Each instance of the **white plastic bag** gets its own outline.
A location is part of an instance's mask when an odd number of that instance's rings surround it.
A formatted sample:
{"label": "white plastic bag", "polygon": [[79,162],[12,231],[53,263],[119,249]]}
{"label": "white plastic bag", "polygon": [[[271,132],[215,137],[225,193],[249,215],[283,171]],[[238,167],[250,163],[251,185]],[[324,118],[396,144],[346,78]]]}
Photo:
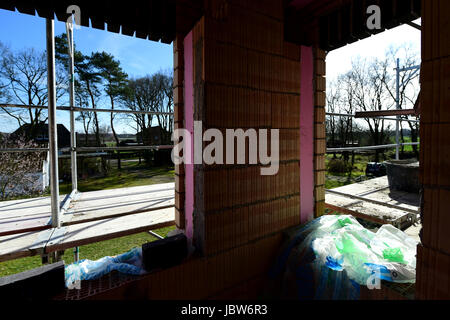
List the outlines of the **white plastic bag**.
{"label": "white plastic bag", "polygon": [[66,287],[70,289],[80,289],[80,280],[90,280],[97,279],[115,270],[125,274],[140,275],[146,273],[142,265],[142,248],[135,248],[125,253],[114,257],[108,256],[95,261],[84,259],[69,265],[65,267],[65,275]]}
{"label": "white plastic bag", "polygon": [[318,227],[308,235],[306,243],[302,244],[306,246],[311,245],[318,262],[336,271],[345,270],[349,278],[362,285],[366,285],[371,277],[375,275],[384,280],[395,282],[415,282],[416,252],[417,242],[400,230],[390,225],[384,225],[375,233],[365,229],[354,217],[345,215],[337,216],[322,216],[314,227]]}

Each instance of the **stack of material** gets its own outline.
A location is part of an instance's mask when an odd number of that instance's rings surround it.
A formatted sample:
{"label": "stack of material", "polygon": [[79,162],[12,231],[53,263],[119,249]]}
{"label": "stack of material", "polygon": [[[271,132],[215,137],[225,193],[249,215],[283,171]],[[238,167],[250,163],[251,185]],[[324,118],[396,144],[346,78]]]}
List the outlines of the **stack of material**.
{"label": "stack of material", "polygon": [[284,298],[311,299],[359,299],[360,293],[360,286],[376,287],[382,280],[399,283],[415,283],[416,251],[417,242],[398,229],[390,225],[384,225],[375,233],[368,230],[361,226],[356,219],[351,216],[323,216],[296,230],[284,248],[272,272],[272,277],[278,277],[282,282],[280,295]]}

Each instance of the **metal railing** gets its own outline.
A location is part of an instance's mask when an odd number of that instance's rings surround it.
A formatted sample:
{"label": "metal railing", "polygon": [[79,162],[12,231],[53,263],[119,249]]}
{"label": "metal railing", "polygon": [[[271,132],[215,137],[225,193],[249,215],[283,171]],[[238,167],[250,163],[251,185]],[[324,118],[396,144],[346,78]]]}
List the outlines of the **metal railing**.
{"label": "metal railing", "polygon": [[[396,148],[396,160],[400,159],[399,158],[399,153],[397,150],[402,146],[407,146],[420,145],[420,143],[418,142],[404,143],[400,143],[398,136],[399,136],[399,126],[396,126],[396,144],[377,145],[373,146],[353,147],[331,148],[327,148],[327,153],[332,153],[350,151],[359,151],[370,150],[385,149]],[[403,122],[409,122],[420,123],[420,120],[412,119],[403,119],[398,116],[397,118],[381,117],[375,117],[372,119],[377,119],[390,121]],[[329,113],[328,113],[326,113],[326,116],[335,117],[340,117],[355,118],[354,114]]]}
{"label": "metal railing", "polygon": [[[391,148],[396,148],[396,160],[399,160],[399,150],[401,146],[414,145],[420,145],[420,142],[404,143],[400,143],[400,122],[409,122],[420,123],[420,120],[412,119],[402,119],[401,116],[397,115],[396,118],[382,117],[373,117],[373,119],[377,119],[391,121],[396,121],[396,126],[395,135],[396,143],[394,144],[372,146],[360,147],[331,148],[327,149],[327,153],[331,153],[347,151],[369,150],[373,150]],[[409,76],[403,83],[409,81],[420,69],[420,65],[413,66],[404,68],[400,68],[400,60],[397,58],[395,72],[396,70],[396,96],[395,100],[396,104],[396,110],[401,110],[400,99],[400,72],[413,71]],[[330,113],[326,113],[326,116],[355,118],[357,116],[352,114]]]}
{"label": "metal railing", "polygon": [[[112,113],[134,114],[155,115],[173,115],[173,112],[159,112],[155,111],[135,110],[113,109],[105,109],[89,108],[83,107],[57,106],[56,109],[58,111],[66,111],[85,112],[89,112]],[[13,108],[36,109],[48,109],[48,106],[36,105],[29,105],[7,104],[1,104],[1,107]]]}
{"label": "metal railing", "polygon": [[[51,223],[52,227],[57,228],[61,227],[60,217],[63,204],[67,204],[78,192],[77,157],[82,156],[84,154],[77,155],[77,152],[102,151],[133,151],[169,149],[174,146],[168,145],[145,146],[87,147],[76,147],[75,121],[74,112],[91,112],[131,114],[158,115],[173,115],[173,112],[164,112],[141,110],[103,109],[80,107],[74,106],[74,62],[73,25],[66,22],[66,28],[68,40],[69,66],[69,74],[70,84],[69,88],[70,106],[56,106],[55,63],[54,19],[46,19],[46,43],[47,55],[48,91],[48,106],[38,105],[0,104],[1,108],[48,109],[48,120],[49,148],[6,148],[0,149],[0,152],[13,153],[40,152],[49,152],[50,178],[51,210]],[[72,185],[72,192],[60,204],[59,197],[58,151],[63,152],[70,152]],[[70,111],[70,148],[57,148],[57,130],[56,111]],[[74,248],[75,260],[78,261],[78,248]],[[63,155],[62,158],[69,158]]]}
{"label": "metal railing", "polygon": [[[361,147],[353,147],[333,148],[327,148],[327,153],[332,153],[350,151],[360,151],[371,150],[384,149],[388,149],[397,148],[399,145],[395,144],[390,144],[386,145],[367,146]],[[420,143],[418,142],[415,142],[411,143],[400,143],[400,147],[401,146],[416,145],[420,145]]]}

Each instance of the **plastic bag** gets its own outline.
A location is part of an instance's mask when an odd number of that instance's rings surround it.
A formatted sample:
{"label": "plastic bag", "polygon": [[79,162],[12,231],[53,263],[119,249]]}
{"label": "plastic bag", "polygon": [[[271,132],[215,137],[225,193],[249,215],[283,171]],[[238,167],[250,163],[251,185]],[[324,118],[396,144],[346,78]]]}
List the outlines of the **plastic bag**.
{"label": "plastic bag", "polygon": [[65,277],[66,287],[70,289],[80,289],[80,280],[92,280],[97,279],[109,273],[114,270],[127,274],[136,275],[140,275],[146,273],[142,265],[142,248],[135,248],[120,255],[112,257],[111,256],[107,256],[95,261],[84,259],[69,265],[65,267]]}
{"label": "plastic bag", "polygon": [[[416,250],[417,242],[398,229],[390,225],[384,225],[375,233],[362,227],[352,216],[328,216],[326,225],[336,228],[326,228],[326,234],[319,230],[309,235],[315,238],[311,244],[318,260],[334,270],[346,270],[350,279],[354,280],[361,285],[365,285],[371,276],[373,276],[376,270],[388,270],[389,276],[379,276],[380,279],[395,282],[415,282]],[[331,222],[337,221],[337,225]]]}
{"label": "plastic bag", "polygon": [[391,225],[384,225],[375,233],[364,228],[354,217],[347,215],[327,215],[312,221],[299,229],[291,235],[291,239],[283,248],[280,257],[271,272],[272,280],[283,274],[283,281],[281,296],[289,298],[295,297],[302,299],[357,299],[359,295],[359,285],[367,285],[382,280],[394,282],[415,282],[415,258],[417,242]]}

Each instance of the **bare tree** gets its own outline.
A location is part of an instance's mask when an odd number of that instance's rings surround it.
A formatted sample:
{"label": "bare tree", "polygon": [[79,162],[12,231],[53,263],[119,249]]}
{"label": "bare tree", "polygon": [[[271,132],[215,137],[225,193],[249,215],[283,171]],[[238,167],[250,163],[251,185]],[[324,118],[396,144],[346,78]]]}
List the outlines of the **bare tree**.
{"label": "bare tree", "polygon": [[[99,73],[103,81],[103,88],[105,93],[110,100],[111,110],[114,110],[119,101],[118,100],[123,96],[126,89],[128,75],[123,71],[120,65],[120,61],[115,59],[112,55],[105,52],[94,53],[91,58],[92,62],[99,71]],[[114,126],[114,120],[117,114],[111,111],[110,116],[110,127],[117,146],[119,146],[120,142]],[[118,169],[121,169],[120,151],[117,151],[118,159]]]}
{"label": "bare tree", "polygon": [[[127,93],[124,98],[124,103],[127,108],[131,110],[148,112],[157,110],[157,106],[159,102],[158,98],[160,97],[160,89],[159,85],[153,76],[146,76],[141,78],[129,80]],[[133,114],[131,116],[136,123],[138,132],[142,134],[142,139],[145,144],[148,140],[147,133],[147,128],[151,128],[154,118],[154,114]]]}
{"label": "bare tree", "polygon": [[[336,114],[340,113],[343,103],[342,99],[340,83],[337,81],[330,81],[327,85],[328,88],[326,97],[327,99],[326,111],[329,113]],[[338,146],[337,143],[337,121],[335,116],[326,117],[326,129],[328,140],[328,145],[333,148]]]}
{"label": "bare tree", "polygon": [[[89,97],[86,90],[84,89],[82,83],[75,79],[75,102],[78,106],[87,108],[89,105]],[[82,122],[85,135],[84,137],[85,139],[85,146],[88,146],[88,137],[93,117],[93,112],[89,111],[81,111],[75,120]]]}
{"label": "bare tree", "polygon": [[[344,147],[353,146],[355,139],[355,133],[360,130],[352,117],[345,115],[352,115],[355,111],[353,86],[347,74],[339,77],[335,81],[330,81],[327,85],[327,103],[326,108],[327,112],[334,114],[326,118],[326,126],[328,141],[326,143],[332,147]],[[342,159],[347,163],[349,162],[351,153],[351,162],[348,166],[348,179],[351,180],[355,159],[355,155],[354,151],[344,151],[342,154]],[[334,153],[332,158],[336,159],[336,153]]]}
{"label": "bare tree", "polygon": [[[10,49],[3,46],[0,58],[0,76],[2,79],[3,94],[8,96],[10,102],[25,105],[35,106],[47,104],[47,74],[46,53],[37,51],[31,48],[16,52],[11,51]],[[30,130],[27,134],[32,137],[35,129],[38,124],[43,123],[47,120],[47,113],[42,109],[13,109],[0,106],[0,110],[17,121],[19,127],[26,123],[30,124]],[[64,77],[62,68],[58,65],[56,69],[56,95],[57,101],[61,99],[67,90],[67,77]]]}
{"label": "bare tree", "polygon": [[[102,96],[101,84],[102,82],[101,75],[96,64],[96,53],[92,53],[91,55],[85,55],[76,49],[74,45],[74,66],[77,77],[75,84],[78,98],[77,99],[90,108],[95,109]],[[92,122],[92,128],[94,133],[97,146],[101,146],[100,123],[97,111],[80,113],[77,119],[83,122],[85,132],[89,132],[89,126]],[[55,38],[55,57],[57,61],[67,69],[69,60],[67,36],[63,33]],[[105,175],[107,172],[106,161],[102,157],[102,170]],[[87,133],[85,137],[87,138]]]}
{"label": "bare tree", "polygon": [[[391,71],[396,67],[396,63],[397,57],[399,57],[400,63],[400,67],[407,69],[420,64],[420,55],[410,44],[404,44],[397,47],[390,47],[386,55],[385,59],[377,62],[378,66],[378,76],[384,85],[392,100],[396,101],[396,73]],[[420,86],[419,81],[420,73],[413,69],[400,73],[399,100],[400,109],[412,109],[414,106],[420,91]],[[411,138],[412,142],[417,142],[419,133],[419,123],[410,121],[406,121],[411,131]],[[402,121],[400,124],[401,141],[404,142]],[[419,157],[417,148],[414,144],[413,149],[417,158]],[[401,146],[401,152],[404,153],[404,146]],[[406,116],[403,116],[402,119],[410,119]]]}
{"label": "bare tree", "polygon": [[[84,60],[82,62],[78,63],[76,68],[79,80],[82,85],[79,87],[84,89],[88,96],[91,108],[96,109],[98,101],[101,97],[101,91],[100,86],[101,82],[101,78],[99,73],[92,61],[92,55],[90,56],[83,56]],[[93,127],[96,140],[98,146],[102,145],[101,144],[100,133],[100,125],[98,117],[97,112],[93,111]]]}
{"label": "bare tree", "polygon": [[[362,111],[375,111],[388,110],[392,108],[394,104],[389,93],[384,84],[384,80],[388,75],[388,68],[379,70],[379,61],[375,59],[370,60],[358,58],[352,61],[352,70],[347,73],[343,79],[347,82],[347,86],[352,89],[350,98],[355,110]],[[377,118],[364,118],[367,124],[369,129],[371,144],[378,145],[389,143],[389,133],[390,125],[385,124],[385,120]],[[377,149],[375,152],[375,161],[380,162],[380,153],[384,154],[383,150]]]}
{"label": "bare tree", "polygon": [[[20,153],[14,153],[0,152],[0,200],[5,200],[14,195],[32,192],[37,192],[34,187],[37,179],[36,174],[42,171],[42,164],[43,156],[40,152]],[[28,141],[25,137],[12,140],[8,138],[0,140],[0,148],[34,148],[38,146],[35,143]]]}
{"label": "bare tree", "polygon": [[[0,99],[5,102],[9,102],[6,100],[2,100],[8,98],[6,93],[7,87],[7,83],[6,85],[1,77],[0,78]],[[5,54],[6,47],[0,41],[0,63],[2,59],[2,58]]]}
{"label": "bare tree", "polygon": [[164,137],[163,143],[169,143],[171,140],[171,135],[173,131],[173,91],[173,74],[171,70],[169,70],[164,72],[160,72],[155,75],[157,80],[160,86],[158,103],[157,108],[157,112],[167,113],[171,114],[158,114],[157,117],[159,125],[164,130],[162,133]]}
{"label": "bare tree", "polygon": [[[136,111],[140,111],[166,113],[173,113],[173,77],[171,71],[160,72],[140,78],[129,80],[127,89],[123,100],[126,108]],[[136,114],[130,116],[136,123],[136,127],[138,132],[142,133],[142,140],[146,143],[148,140],[147,133],[147,129],[151,127],[155,119],[161,129],[161,136],[164,143],[169,143],[171,134],[173,131],[173,114],[158,114],[155,116],[151,114]]]}

